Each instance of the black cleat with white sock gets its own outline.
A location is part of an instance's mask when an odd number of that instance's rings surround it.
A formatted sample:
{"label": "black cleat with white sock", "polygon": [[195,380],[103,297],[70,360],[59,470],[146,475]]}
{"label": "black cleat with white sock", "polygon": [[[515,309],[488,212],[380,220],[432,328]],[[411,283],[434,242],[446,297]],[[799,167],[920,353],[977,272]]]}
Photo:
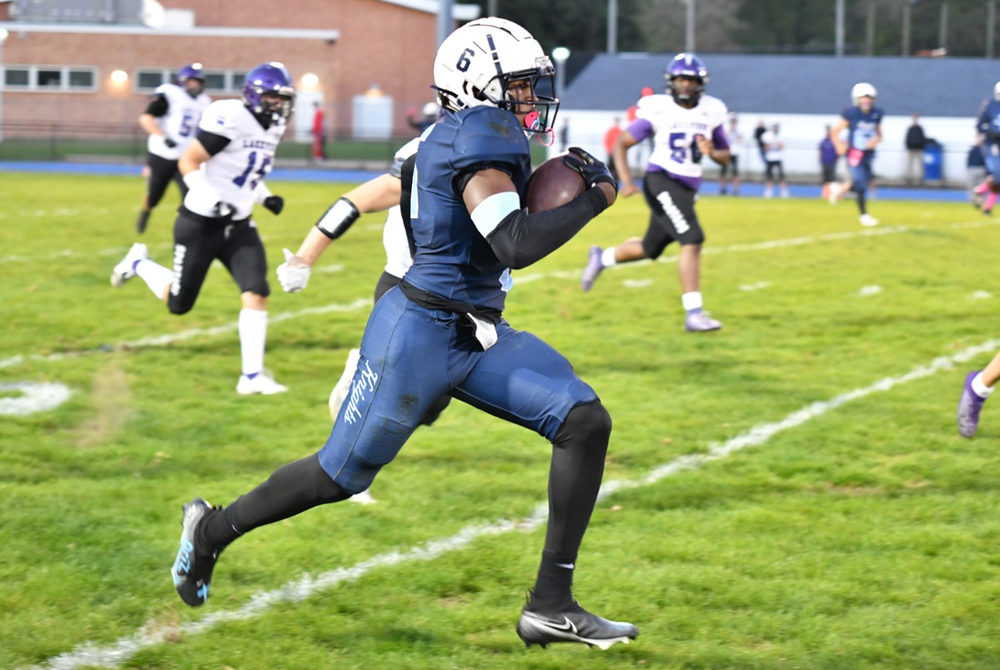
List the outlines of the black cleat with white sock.
{"label": "black cleat with white sock", "polygon": [[631,623],[609,621],[588,612],[574,600],[568,605],[552,607],[536,602],[529,601],[523,610],[516,628],[517,634],[528,647],[536,643],[543,648],[549,643],[564,642],[582,643],[605,650],[618,642],[627,644],[639,635],[639,629]]}

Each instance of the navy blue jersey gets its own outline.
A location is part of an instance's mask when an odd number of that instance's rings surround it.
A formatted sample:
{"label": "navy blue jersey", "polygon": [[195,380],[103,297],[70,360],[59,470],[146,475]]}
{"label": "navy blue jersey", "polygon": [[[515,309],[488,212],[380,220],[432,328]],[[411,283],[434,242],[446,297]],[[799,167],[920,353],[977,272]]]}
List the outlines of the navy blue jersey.
{"label": "navy blue jersey", "polygon": [[867,113],[863,112],[859,107],[854,106],[846,108],[841,115],[848,123],[849,132],[848,143],[849,149],[874,152],[868,149],[868,143],[877,137],[877,130],[883,117],[883,110],[874,107]]}
{"label": "navy blue jersey", "polygon": [[415,251],[412,265],[405,275],[406,282],[444,298],[499,311],[503,310],[508,269],[499,261],[487,241],[476,228],[460,193],[456,192],[456,180],[465,173],[491,168],[502,170],[509,175],[522,200],[531,170],[529,144],[519,121],[511,112],[490,107],[476,107],[447,115],[425,132],[417,152],[410,203],[410,220]]}
{"label": "navy blue jersey", "polygon": [[982,110],[977,123],[977,128],[978,132],[985,135],[987,145],[993,145],[1000,144],[1000,103],[995,100],[991,100],[984,103]]}

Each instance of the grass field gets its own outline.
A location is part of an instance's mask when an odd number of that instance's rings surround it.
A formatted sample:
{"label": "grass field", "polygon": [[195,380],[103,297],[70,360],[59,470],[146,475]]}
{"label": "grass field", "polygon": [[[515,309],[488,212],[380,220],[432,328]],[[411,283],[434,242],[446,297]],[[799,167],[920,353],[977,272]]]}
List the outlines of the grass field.
{"label": "grass field", "polygon": [[[55,410],[0,418],[0,668],[402,668],[911,669],[1000,667],[1000,409],[987,405],[979,435],[970,442],[957,437],[953,415],[964,372],[985,364],[998,347],[996,265],[1000,228],[963,205],[873,201],[881,228],[863,232],[851,202],[703,198],[698,207],[709,237],[702,274],[707,306],[726,326],[718,334],[684,334],[675,263],[638,264],[606,272],[589,295],[581,293],[577,277],[589,245],[614,243],[645,230],[646,208],[639,198],[622,201],[551,257],[516,275],[506,318],[559,348],[602,397],[615,422],[605,480],[609,493],[599,504],[577,564],[576,592],[583,605],[602,615],[635,622],[642,631],[636,643],[603,652],[573,645],[525,650],[513,631],[526,589],[532,584],[543,538],[534,510],[544,502],[549,448],[541,438],[455,403],[434,427],[420,430],[372,487],[379,504],[329,506],[254,532],[229,548],[216,569],[210,602],[198,611],[183,607],[170,582],[182,504],[197,495],[222,504],[257,484],[279,465],[319,449],[330,430],[325,401],[349,349],[359,342],[382,263],[380,216],[365,217],[327,252],[305,293],[272,295],[267,364],[291,391],[278,397],[238,397],[233,390],[239,373],[236,290],[221,266],[213,269],[194,312],[173,318],[137,279],[118,292],[108,286],[109,271],[127,249],[142,185],[138,179],[3,174],[0,201],[2,304],[0,384],[58,382],[73,391]],[[258,217],[273,268],[345,186],[273,183],[288,204],[282,217]],[[173,200],[155,212],[147,238],[154,259],[169,262]]]}

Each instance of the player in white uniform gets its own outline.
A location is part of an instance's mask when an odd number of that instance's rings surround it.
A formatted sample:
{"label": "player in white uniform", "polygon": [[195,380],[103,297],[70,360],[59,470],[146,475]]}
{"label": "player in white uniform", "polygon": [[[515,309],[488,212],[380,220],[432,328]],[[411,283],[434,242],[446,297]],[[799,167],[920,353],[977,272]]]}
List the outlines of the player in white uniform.
{"label": "player in white uniform", "polygon": [[735,114],[731,113],[728,116],[729,126],[726,132],[727,140],[729,144],[730,156],[729,162],[721,165],[719,184],[721,195],[727,195],[727,178],[731,172],[732,194],[738,197],[740,187],[739,164],[739,157],[740,147],[743,142],[743,138],[738,128],[738,120]]}
{"label": "player in white uniform", "polygon": [[210,266],[216,258],[224,264],[240,288],[242,306],[239,323],[243,370],[236,389],[239,394],[271,394],[287,391],[263,370],[267,323],[266,303],[269,292],[265,251],[251,215],[255,202],[279,215],[283,207],[283,198],[271,194],[263,181],[272,168],[275,151],[283,135],[294,104],[295,92],[290,75],[279,62],[259,65],[248,74],[242,100],[223,100],[212,103],[205,111],[196,137],[179,161],[179,169],[189,189],[174,226],[174,257],[172,270],[149,260],[146,245],[136,243],[113,271],[110,282],[117,288],[138,274],[174,314],[184,314],[193,307]]}
{"label": "player in white uniform", "polygon": [[212,101],[203,91],[205,79],[201,63],[194,63],[182,67],[176,75],[176,83],[163,84],[156,89],[145,111],[139,118],[139,124],[148,135],[148,170],[147,189],[136,224],[137,233],[141,234],[145,231],[151,211],[161,200],[170,181],[175,181],[184,197],[188,191],[178,170],[178,161],[194,137],[203,112]]}
{"label": "player in white uniform", "polygon": [[640,191],[633,181],[627,164],[626,151],[652,135],[654,144],[644,181],[644,193],[652,214],[645,238],[631,238],[616,247],[592,247],[582,279],[582,289],[588,292],[603,268],[619,263],[658,258],[669,243],[676,241],[681,245],[678,263],[686,330],[695,332],[721,329],[721,323],[704,313],[700,284],[700,250],[705,238],[694,209],[695,198],[702,179],[701,159],[706,155],[718,164],[726,164],[730,156],[729,146],[723,126],[728,112],[723,102],[703,94],[708,78],[707,70],[695,55],[683,53],[674,57],[665,74],[668,95],[648,95],[639,101],[636,120],[619,136],[612,154],[621,180],[620,196],[629,197]]}
{"label": "player in white uniform", "polygon": [[[389,290],[398,284],[413,262],[403,215],[399,204],[401,200],[401,178],[404,169],[410,169],[406,161],[415,155],[420,139],[416,138],[399,149],[388,173],[379,176],[349,191],[328,209],[308,235],[294,255],[289,250],[285,250],[286,261],[277,268],[279,282],[286,292],[296,293],[306,288],[312,267],[329,244],[347,231],[360,215],[389,209],[383,231],[383,240],[387,261],[383,272],[375,288],[374,299],[375,303]],[[329,403],[331,418],[335,420],[347,393],[357,365],[359,349],[351,349],[343,373],[331,393]],[[450,397],[444,396],[430,408],[421,421],[422,425],[431,425],[449,403]]]}

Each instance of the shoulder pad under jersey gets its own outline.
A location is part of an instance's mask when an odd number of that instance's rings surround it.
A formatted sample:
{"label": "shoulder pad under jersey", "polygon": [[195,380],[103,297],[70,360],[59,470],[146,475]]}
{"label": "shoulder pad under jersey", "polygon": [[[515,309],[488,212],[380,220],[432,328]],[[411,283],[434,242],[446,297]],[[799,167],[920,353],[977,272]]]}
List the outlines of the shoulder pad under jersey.
{"label": "shoulder pad under jersey", "polygon": [[507,111],[489,107],[476,107],[449,115],[440,123],[453,126],[454,137],[451,164],[459,170],[487,163],[496,163],[507,164],[517,168],[530,161],[530,152],[528,142],[523,129],[516,116]]}

